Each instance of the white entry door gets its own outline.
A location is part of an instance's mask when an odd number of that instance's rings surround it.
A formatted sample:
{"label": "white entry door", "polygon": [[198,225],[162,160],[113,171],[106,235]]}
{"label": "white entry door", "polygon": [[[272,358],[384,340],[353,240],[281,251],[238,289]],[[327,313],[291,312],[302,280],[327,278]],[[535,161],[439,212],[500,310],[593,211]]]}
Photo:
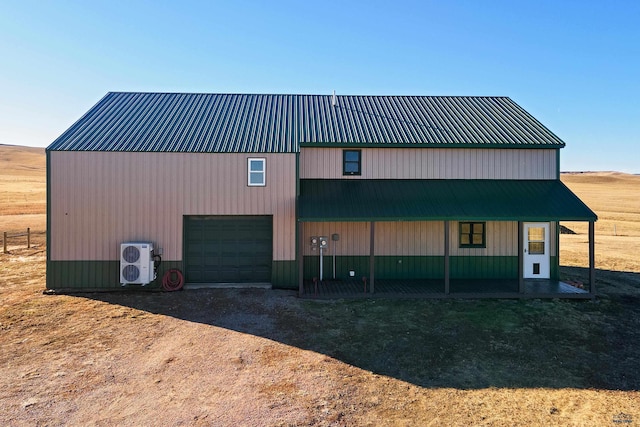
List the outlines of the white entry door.
{"label": "white entry door", "polygon": [[550,265],[549,242],[549,223],[524,223],[524,278],[550,278]]}

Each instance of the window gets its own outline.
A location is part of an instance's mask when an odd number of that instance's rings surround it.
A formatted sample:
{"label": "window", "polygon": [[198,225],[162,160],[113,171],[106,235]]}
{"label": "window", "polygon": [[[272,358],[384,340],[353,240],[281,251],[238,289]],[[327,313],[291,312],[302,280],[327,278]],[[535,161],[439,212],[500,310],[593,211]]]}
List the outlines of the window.
{"label": "window", "polygon": [[266,186],[266,159],[262,158],[248,158],[248,186]]}
{"label": "window", "polygon": [[361,150],[343,150],[343,175],[361,175]]}
{"label": "window", "polygon": [[459,222],[459,240],[461,248],[482,248],[486,247],[485,232],[485,222]]}
{"label": "window", "polygon": [[528,248],[529,254],[534,255],[544,255],[545,251],[545,227],[529,227],[528,232]]}

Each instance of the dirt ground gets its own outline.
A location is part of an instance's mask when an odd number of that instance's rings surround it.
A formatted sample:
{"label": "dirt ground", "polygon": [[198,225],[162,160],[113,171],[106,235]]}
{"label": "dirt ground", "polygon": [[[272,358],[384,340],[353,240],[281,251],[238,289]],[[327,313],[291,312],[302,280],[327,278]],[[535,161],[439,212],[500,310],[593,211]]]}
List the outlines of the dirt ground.
{"label": "dirt ground", "polygon": [[[1,258],[2,302],[0,318],[0,425],[249,425],[279,426],[300,425],[627,425],[640,425],[640,374],[610,369],[611,378],[597,388],[564,374],[558,386],[553,386],[553,372],[540,372],[552,380],[537,382],[535,373],[515,379],[502,372],[480,379],[482,363],[474,363],[475,350],[467,350],[468,361],[447,372],[437,370],[437,360],[424,367],[434,385],[424,384],[417,374],[398,371],[391,367],[370,368],[360,342],[352,352],[333,350],[331,339],[341,340],[339,330],[322,313],[351,311],[343,315],[352,322],[368,322],[350,312],[364,307],[352,302],[327,303],[301,300],[288,291],[240,290],[206,290],[171,293],[148,293],[65,295],[43,295],[44,253],[32,254],[24,248]],[[393,347],[388,350],[383,339],[372,347],[389,363],[402,365],[405,349],[395,346],[411,344],[397,332],[389,335]],[[495,340],[490,353],[518,341],[511,336]],[[571,363],[571,352],[559,356],[553,351],[544,358],[556,358],[555,363]],[[637,347],[620,356],[620,364],[637,360]],[[626,327],[638,330],[640,310],[631,311],[636,320]],[[474,302],[456,302],[454,308],[471,309]],[[427,309],[442,309],[443,302],[428,302]],[[598,314],[590,311],[578,319],[599,319]],[[460,370],[467,364],[475,366],[471,375]],[[456,383],[465,376],[471,380],[468,387]],[[465,343],[456,341],[451,343],[465,353]],[[366,301],[368,309],[387,302]],[[593,303],[577,302],[578,311]],[[576,349],[576,364],[585,363]],[[626,335],[625,339],[640,339],[640,334]],[[411,310],[411,302],[395,302]],[[596,355],[603,348],[597,347],[589,354]],[[471,339],[460,332],[460,340]],[[611,360],[599,357],[594,363]],[[616,383],[627,386],[617,391]],[[321,336],[328,343],[318,345]],[[500,330],[509,323],[500,321]],[[631,375],[625,384],[623,375]]]}
{"label": "dirt ground", "polygon": [[[610,368],[601,386],[571,380],[571,375],[551,371],[554,365],[542,365],[541,376],[560,376],[560,383],[537,381],[535,373],[514,379],[502,371],[482,377],[483,363],[492,364],[491,353],[518,342],[515,337],[493,338],[488,361],[474,362],[475,349],[466,350],[464,342],[451,342],[470,359],[445,372],[438,370],[437,360],[423,367],[435,385],[423,384],[418,375],[384,366],[371,370],[361,341],[352,352],[333,350],[331,339],[342,340],[339,329],[321,313],[361,309],[358,303],[302,301],[289,291],[241,290],[208,290],[168,293],[89,294],[73,296],[43,295],[44,253],[30,254],[26,249],[1,258],[2,300],[0,319],[0,424],[5,425],[290,425],[500,425],[638,425],[640,421],[640,375]],[[381,352],[373,363],[403,364],[402,356],[411,353],[399,345],[410,345],[403,332],[390,334],[373,345],[372,350]],[[576,347],[574,362],[571,350],[561,356],[552,350],[543,357],[561,365],[586,363]],[[626,354],[620,353],[619,363],[638,363],[637,341]],[[609,364],[612,359],[602,358],[600,347],[591,350],[595,364]],[[625,328],[638,330],[640,310],[628,311],[636,320]],[[345,314],[350,322],[368,322],[350,312]],[[474,302],[457,302],[458,309],[471,309]],[[588,312],[578,320],[599,319],[597,313]],[[640,335],[627,333],[624,340],[640,340]],[[432,302],[427,308],[442,308],[443,302]],[[593,303],[574,303],[580,310]],[[460,341],[468,341],[471,337],[460,332]],[[468,388],[457,383],[469,377]],[[319,335],[329,343],[319,346]],[[466,365],[474,366],[471,373],[464,371]],[[509,365],[506,370],[518,371],[517,366]],[[504,329],[509,322],[500,322],[498,328]],[[396,302],[410,309],[410,302]],[[434,352],[447,354],[442,346]],[[368,301],[369,310],[377,303]],[[619,391],[616,384],[627,384]],[[427,328],[442,328],[437,323]]]}
{"label": "dirt ground", "polygon": [[[0,254],[0,425],[168,425],[244,426],[457,425],[511,426],[515,425],[640,426],[640,262],[635,254],[640,240],[640,208],[625,212],[604,202],[600,220],[608,228],[615,223],[621,236],[600,234],[597,241],[600,298],[595,302],[531,301],[341,301],[327,302],[300,300],[290,291],[239,290],[204,290],[169,293],[99,293],[76,295],[45,295],[45,234],[35,234],[33,248],[27,250],[19,240],[10,244],[10,254]],[[578,224],[571,224],[580,234],[561,238],[567,249],[561,255],[564,275],[585,275],[585,234]],[[3,228],[45,230],[42,205],[21,216],[16,202],[9,208],[0,207],[0,232]],[[625,175],[594,198],[607,197],[612,188],[638,196],[639,182]],[[567,184],[589,203],[588,192],[602,189],[599,183],[584,184],[577,181]],[[27,173],[28,188],[36,190],[43,183]]]}

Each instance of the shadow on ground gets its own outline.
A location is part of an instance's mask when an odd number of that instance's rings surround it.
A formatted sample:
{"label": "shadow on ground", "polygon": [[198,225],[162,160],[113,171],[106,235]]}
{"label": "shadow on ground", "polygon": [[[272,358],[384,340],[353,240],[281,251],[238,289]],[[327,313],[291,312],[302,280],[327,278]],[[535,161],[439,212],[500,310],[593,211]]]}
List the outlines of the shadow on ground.
{"label": "shadow on ground", "polygon": [[[640,274],[598,271],[598,277],[604,279],[602,289],[627,289],[625,292],[601,294],[595,302],[560,300],[386,300],[376,299],[320,301],[298,299],[293,291],[273,290],[196,290],[168,293],[146,293],[140,292],[83,294],[88,298],[254,335],[324,354],[360,368],[425,387],[451,387],[465,389],[493,387],[522,388],[542,387],[557,388],[592,388],[618,390],[640,390],[640,384]],[[579,278],[587,269],[563,269],[563,274]],[[615,286],[616,280],[624,282],[622,288]]]}

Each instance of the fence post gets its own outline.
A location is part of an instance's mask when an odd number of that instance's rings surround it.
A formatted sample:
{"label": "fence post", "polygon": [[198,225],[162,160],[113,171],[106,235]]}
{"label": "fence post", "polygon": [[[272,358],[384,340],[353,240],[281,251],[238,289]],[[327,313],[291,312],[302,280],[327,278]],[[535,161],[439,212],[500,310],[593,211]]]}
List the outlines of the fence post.
{"label": "fence post", "polygon": [[28,226],[27,231],[27,248],[30,249],[31,245],[31,240],[30,229]]}
{"label": "fence post", "polygon": [[3,253],[7,254],[7,232],[3,232]]}

